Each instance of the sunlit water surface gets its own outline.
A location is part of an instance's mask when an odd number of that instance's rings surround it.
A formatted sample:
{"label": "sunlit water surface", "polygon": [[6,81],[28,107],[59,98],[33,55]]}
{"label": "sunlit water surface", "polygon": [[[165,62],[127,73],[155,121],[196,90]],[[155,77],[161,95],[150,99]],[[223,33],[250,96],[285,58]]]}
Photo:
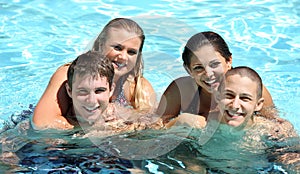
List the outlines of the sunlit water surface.
{"label": "sunlit water surface", "polygon": [[[300,104],[300,53],[300,4],[297,0],[276,1],[187,1],[156,1],[152,2],[136,1],[125,2],[121,1],[28,1],[16,0],[0,2],[0,101],[0,120],[2,131],[15,126],[19,121],[28,117],[41,96],[53,72],[62,64],[71,61],[84,51],[109,20],[115,17],[128,17],[137,21],[145,31],[146,37],[144,49],[145,75],[152,83],[159,96],[165,89],[171,80],[186,74],[180,56],[182,49],[188,38],[197,32],[211,30],[220,33],[227,42],[233,54],[233,66],[244,65],[252,67],[259,72],[265,85],[271,93],[275,104],[280,112],[280,116],[292,122],[297,130],[300,130],[299,110]],[[74,132],[59,134],[63,137],[63,142],[48,132],[47,134],[52,143],[42,134],[32,131],[28,131],[26,137],[23,131],[13,130],[9,134],[18,147],[22,147],[17,153],[20,160],[14,167],[3,164],[1,168],[4,171],[9,170],[23,173],[35,171],[39,173],[65,171],[65,172],[82,173],[102,172],[129,173],[138,168],[145,172],[152,173],[189,172],[188,163],[202,165],[210,163],[212,167],[210,173],[221,173],[221,169],[229,173],[237,173],[248,169],[253,173],[271,172],[284,174],[284,170],[268,161],[265,152],[249,154],[241,152],[237,161],[231,160],[238,156],[230,152],[225,154],[222,160],[204,158],[209,154],[198,154],[202,147],[191,148],[191,144],[198,144],[188,138],[176,149],[158,158],[139,161],[128,160],[114,157],[102,151],[87,139],[73,138]],[[215,142],[208,142],[210,148],[215,146],[216,152],[208,155],[222,154],[223,149],[218,150],[218,146],[223,140],[217,137]],[[299,146],[293,139],[289,149],[299,153]],[[253,165],[246,167],[233,167],[237,164],[246,162]],[[171,140],[178,140],[183,141],[181,137],[172,136]],[[153,138],[149,132],[145,134]],[[223,166],[233,166],[230,169]],[[10,161],[16,161],[13,157]]]}

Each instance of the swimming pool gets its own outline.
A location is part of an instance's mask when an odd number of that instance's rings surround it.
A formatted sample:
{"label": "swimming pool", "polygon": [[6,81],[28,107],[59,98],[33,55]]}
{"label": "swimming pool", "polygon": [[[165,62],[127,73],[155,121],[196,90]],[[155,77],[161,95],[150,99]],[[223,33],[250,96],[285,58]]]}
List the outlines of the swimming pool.
{"label": "swimming pool", "polygon": [[160,95],[172,79],[186,74],[182,66],[180,55],[183,46],[189,37],[199,31],[213,30],[221,34],[227,42],[233,54],[233,66],[242,65],[250,66],[259,72],[265,85],[269,90],[277,107],[281,112],[281,116],[292,122],[299,132],[300,128],[300,121],[297,117],[300,105],[300,60],[299,56],[300,48],[300,3],[295,0],[279,1],[218,1],[166,1],[142,2],[137,0],[128,2],[109,0],[111,1],[82,1],[78,0],[70,1],[29,1],[16,0],[0,2],[0,37],[1,45],[0,54],[1,58],[0,69],[0,90],[1,95],[0,112],[1,123],[3,128],[5,120],[9,120],[12,114],[16,115],[24,110],[28,109],[30,104],[35,105],[42,94],[52,74],[59,65],[72,60],[85,50],[87,45],[101,30],[104,25],[113,17],[129,17],[137,21],[145,31],[146,37],[144,50],[145,74]]}

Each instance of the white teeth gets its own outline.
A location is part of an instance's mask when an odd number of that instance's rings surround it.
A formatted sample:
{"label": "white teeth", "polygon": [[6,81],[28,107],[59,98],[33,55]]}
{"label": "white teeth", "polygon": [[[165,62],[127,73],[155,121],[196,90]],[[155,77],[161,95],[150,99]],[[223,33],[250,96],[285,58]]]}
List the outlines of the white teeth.
{"label": "white teeth", "polygon": [[125,61],[124,63],[114,62],[118,67],[119,68],[125,67],[126,65]]}
{"label": "white teeth", "polygon": [[216,82],[216,80],[206,80],[205,83],[210,84],[212,84]]}
{"label": "white teeth", "polygon": [[242,114],[237,112],[231,111],[227,111],[230,116],[241,116]]}
{"label": "white teeth", "polygon": [[237,113],[229,111],[227,112],[231,115],[235,115]]}
{"label": "white teeth", "polygon": [[88,108],[90,107],[86,107],[85,106],[86,110],[91,111],[97,110],[100,106],[96,106],[98,107]]}

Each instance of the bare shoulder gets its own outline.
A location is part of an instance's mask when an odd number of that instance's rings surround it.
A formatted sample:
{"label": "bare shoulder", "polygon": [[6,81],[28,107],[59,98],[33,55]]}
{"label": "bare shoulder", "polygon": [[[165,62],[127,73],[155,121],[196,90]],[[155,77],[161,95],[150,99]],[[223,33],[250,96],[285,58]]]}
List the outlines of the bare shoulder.
{"label": "bare shoulder", "polygon": [[[45,90],[44,93],[37,104],[32,119],[34,125],[39,128],[51,127],[51,125],[63,125],[64,129],[66,127],[72,127],[66,120],[63,115],[65,115],[67,112],[69,108],[70,104],[70,100],[66,92],[66,90],[64,84],[66,83],[67,77],[67,71],[69,66],[70,65],[67,64],[60,66],[54,73],[51,78],[48,85]],[[52,126],[55,127],[57,126]]]}
{"label": "bare shoulder", "polygon": [[178,78],[174,80],[174,84],[175,83],[180,86],[183,85],[191,85],[195,84],[195,83],[194,79],[189,76],[185,76]]}
{"label": "bare shoulder", "polygon": [[189,93],[194,91],[197,90],[198,87],[194,80],[189,76],[185,76],[176,79],[171,82],[166,90],[166,92],[178,91],[179,92],[182,94],[184,94],[188,95]]}
{"label": "bare shoulder", "polygon": [[51,78],[50,82],[55,81],[63,81],[67,80],[67,72],[70,64],[65,64],[61,66],[54,72],[54,73]]}
{"label": "bare shoulder", "polygon": [[154,92],[154,90],[152,84],[144,77],[141,78],[141,83],[145,91],[146,90],[149,92]]}
{"label": "bare shoulder", "polygon": [[263,86],[263,90],[262,95],[265,100],[264,102],[264,106],[269,107],[270,106],[274,106],[273,100],[271,95],[267,88],[265,87],[267,86]]}
{"label": "bare shoulder", "polygon": [[177,117],[181,110],[183,110],[188,107],[188,106],[192,99],[198,89],[197,85],[194,80],[190,77],[188,76],[184,76],[186,77],[181,77],[174,80],[170,83],[166,89],[161,97],[159,105],[158,104],[157,114],[162,115],[163,117],[164,122],[167,123],[171,119]]}

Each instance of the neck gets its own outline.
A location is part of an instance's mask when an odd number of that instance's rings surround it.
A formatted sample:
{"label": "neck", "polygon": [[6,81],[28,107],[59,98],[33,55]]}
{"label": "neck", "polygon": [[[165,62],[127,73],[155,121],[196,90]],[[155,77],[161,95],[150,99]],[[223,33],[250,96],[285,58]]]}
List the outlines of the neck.
{"label": "neck", "polygon": [[115,74],[114,77],[113,82],[116,84],[118,84],[120,80],[121,81],[123,80],[121,79],[134,78],[134,76],[133,71],[131,71],[123,75],[119,75]]}

